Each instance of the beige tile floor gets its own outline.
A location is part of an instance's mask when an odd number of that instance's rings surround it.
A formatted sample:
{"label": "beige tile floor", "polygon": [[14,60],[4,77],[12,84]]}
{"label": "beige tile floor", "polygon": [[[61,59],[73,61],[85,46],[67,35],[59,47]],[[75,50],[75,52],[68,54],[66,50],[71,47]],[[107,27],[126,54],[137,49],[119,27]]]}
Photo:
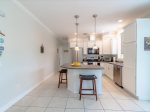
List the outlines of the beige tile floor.
{"label": "beige tile floor", "polygon": [[56,76],[53,76],[31,92],[18,102],[5,112],[139,112],[150,112],[150,102],[148,101],[139,101],[132,97],[128,94],[122,89],[117,86],[110,80],[106,77],[103,77],[103,94],[98,96],[98,101],[95,100],[95,96],[84,96],[80,102],[79,97],[80,96],[69,91],[68,91],[65,85],[61,85],[60,88],[57,88],[58,80],[58,75],[54,75]]}

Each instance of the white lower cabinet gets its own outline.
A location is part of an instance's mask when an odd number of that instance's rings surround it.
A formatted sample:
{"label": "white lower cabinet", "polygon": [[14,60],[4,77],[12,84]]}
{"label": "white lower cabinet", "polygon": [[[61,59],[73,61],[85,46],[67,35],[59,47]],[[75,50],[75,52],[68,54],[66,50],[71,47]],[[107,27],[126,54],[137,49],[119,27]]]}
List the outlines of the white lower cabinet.
{"label": "white lower cabinet", "polygon": [[112,80],[113,80],[113,76],[114,68],[113,64],[105,63],[107,62],[103,62],[101,63],[101,67],[103,67],[104,68],[103,73],[104,74],[110,78]]}
{"label": "white lower cabinet", "polygon": [[108,77],[113,80],[113,73],[114,69],[113,66],[114,68],[113,64],[107,64],[107,69],[108,67],[107,73]]}
{"label": "white lower cabinet", "polygon": [[123,80],[123,83],[122,81],[123,85],[124,89],[125,89],[134,95],[136,95],[136,75],[135,77],[136,72],[136,68],[125,66],[123,68],[123,78],[122,76]]}
{"label": "white lower cabinet", "polygon": [[104,75],[106,71],[105,67],[105,63],[101,62],[100,65],[100,66],[104,68],[104,69],[102,73]]}

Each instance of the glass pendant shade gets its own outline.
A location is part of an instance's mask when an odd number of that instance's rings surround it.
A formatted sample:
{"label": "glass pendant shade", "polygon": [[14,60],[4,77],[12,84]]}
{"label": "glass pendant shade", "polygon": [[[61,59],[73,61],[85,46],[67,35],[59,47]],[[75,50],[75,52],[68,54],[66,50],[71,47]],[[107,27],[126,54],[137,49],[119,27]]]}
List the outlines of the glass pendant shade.
{"label": "glass pendant shade", "polygon": [[75,48],[75,51],[79,51],[79,47],[77,45]]}

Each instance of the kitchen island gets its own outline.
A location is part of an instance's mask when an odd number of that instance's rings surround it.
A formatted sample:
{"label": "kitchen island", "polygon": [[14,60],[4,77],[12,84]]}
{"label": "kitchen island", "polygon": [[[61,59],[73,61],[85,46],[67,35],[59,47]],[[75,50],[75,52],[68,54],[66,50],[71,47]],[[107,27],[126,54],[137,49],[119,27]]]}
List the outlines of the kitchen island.
{"label": "kitchen island", "polygon": [[[68,70],[68,89],[74,93],[79,93],[79,84],[80,86],[79,76],[80,74],[85,75],[95,75],[97,77],[96,82],[97,93],[100,94],[102,94],[102,73],[103,67],[97,66],[99,65],[87,65],[81,64],[80,66],[76,67],[77,66],[73,66],[70,64],[66,64],[60,67],[65,68]],[[84,81],[83,84],[83,88],[92,88],[92,82],[90,81]],[[82,91],[88,93],[92,91]]]}

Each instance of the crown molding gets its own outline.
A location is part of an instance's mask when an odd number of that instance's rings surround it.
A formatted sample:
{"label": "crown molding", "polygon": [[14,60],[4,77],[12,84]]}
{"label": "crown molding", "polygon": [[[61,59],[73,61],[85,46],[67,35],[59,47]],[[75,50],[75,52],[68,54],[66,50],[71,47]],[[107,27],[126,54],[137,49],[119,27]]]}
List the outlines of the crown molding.
{"label": "crown molding", "polygon": [[53,34],[55,33],[53,32],[42,22],[40,21],[42,20],[40,20],[30,11],[21,3],[17,0],[12,0],[13,4],[14,3],[20,8],[24,11],[30,16],[38,23],[50,33]]}

